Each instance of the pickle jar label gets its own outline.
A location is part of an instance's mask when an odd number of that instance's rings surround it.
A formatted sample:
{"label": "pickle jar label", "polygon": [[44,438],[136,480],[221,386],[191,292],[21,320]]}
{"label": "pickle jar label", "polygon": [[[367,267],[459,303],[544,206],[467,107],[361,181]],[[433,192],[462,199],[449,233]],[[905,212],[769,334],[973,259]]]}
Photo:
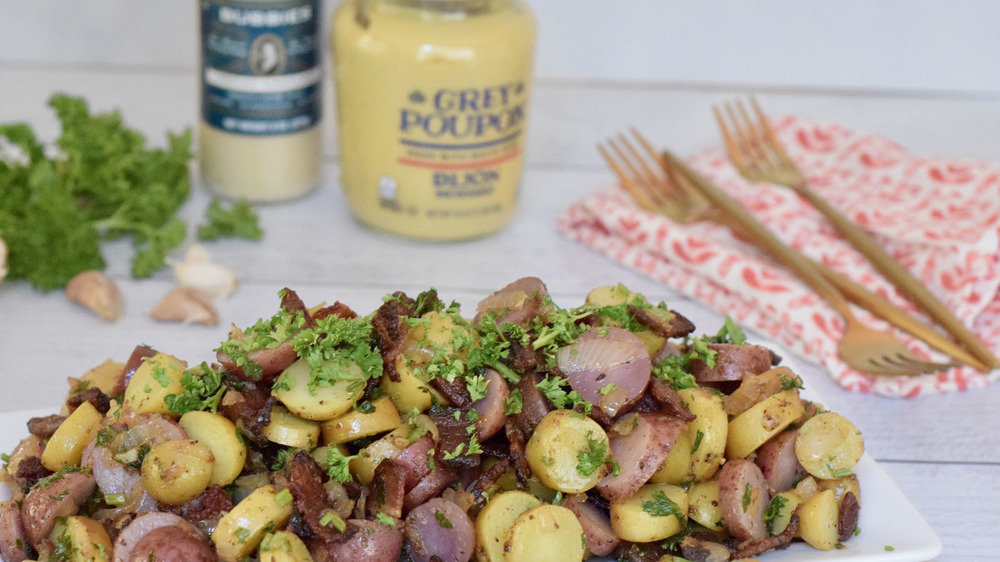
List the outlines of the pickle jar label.
{"label": "pickle jar label", "polygon": [[202,115],[206,122],[224,131],[246,135],[277,135],[294,133],[314,127],[320,119],[322,66],[318,51],[320,10],[318,0],[237,1],[203,0],[201,4],[202,62]]}

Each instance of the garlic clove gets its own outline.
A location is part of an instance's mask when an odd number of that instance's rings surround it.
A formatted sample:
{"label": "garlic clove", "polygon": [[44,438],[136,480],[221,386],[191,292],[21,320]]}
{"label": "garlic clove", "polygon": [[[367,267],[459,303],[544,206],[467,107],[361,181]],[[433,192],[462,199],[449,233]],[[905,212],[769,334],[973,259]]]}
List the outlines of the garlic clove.
{"label": "garlic clove", "polygon": [[118,320],[122,313],[123,303],[120,291],[116,284],[102,272],[94,270],[90,270],[79,273],[70,280],[65,289],[65,294],[68,299],[89,309],[105,320],[112,322]]}
{"label": "garlic clove", "polygon": [[0,282],[1,284],[8,272],[7,261],[8,251],[6,243],[2,237],[0,237]]}
{"label": "garlic clove", "polygon": [[179,287],[168,292],[153,309],[150,314],[153,320],[167,322],[181,322],[185,324],[199,324],[213,326],[219,324],[219,315],[210,297],[200,290],[190,287]]}
{"label": "garlic clove", "polygon": [[227,297],[237,288],[238,280],[231,270],[221,265],[212,262],[208,254],[200,244],[194,244],[187,249],[184,262],[176,262],[172,263],[178,286],[198,289],[212,298],[222,298]]}

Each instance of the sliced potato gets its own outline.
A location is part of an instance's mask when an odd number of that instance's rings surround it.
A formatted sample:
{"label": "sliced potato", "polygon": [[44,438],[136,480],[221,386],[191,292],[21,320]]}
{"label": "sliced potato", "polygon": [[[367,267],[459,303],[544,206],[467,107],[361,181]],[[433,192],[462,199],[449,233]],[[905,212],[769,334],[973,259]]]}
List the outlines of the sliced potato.
{"label": "sliced potato", "polygon": [[630,301],[637,295],[621,284],[613,286],[602,286],[592,289],[587,295],[585,300],[586,304],[599,307],[616,306],[623,304]]}
{"label": "sliced potato", "polygon": [[[612,503],[610,507],[611,524],[616,536],[629,542],[651,542],[665,539],[678,533],[684,528],[689,507],[688,494],[682,487],[667,484],[646,484],[625,501]],[[668,513],[668,509],[677,510],[672,514]]]}
{"label": "sliced potato", "polygon": [[408,363],[409,359],[405,354],[398,354],[395,360],[395,369],[401,379],[397,383],[386,377],[381,377],[380,386],[393,402],[400,412],[411,412],[414,408],[423,413],[434,403],[446,403],[446,401],[437,390],[417,377]]}
{"label": "sliced potato", "polygon": [[262,539],[258,553],[259,562],[313,562],[313,558],[303,541],[293,532],[285,530],[268,534]]}
{"label": "sliced potato", "polygon": [[476,559],[480,562],[504,562],[504,545],[508,532],[522,513],[542,505],[541,500],[526,492],[518,490],[509,490],[492,497],[479,513],[475,521],[476,539]]}
{"label": "sliced potato", "polygon": [[698,482],[711,479],[723,462],[727,438],[729,421],[721,397],[704,388],[697,387],[678,390],[678,393],[696,419],[688,424],[687,432],[692,444],[692,463],[691,470],[694,481]]}
{"label": "sliced potato", "polygon": [[824,490],[828,489],[833,490],[839,506],[843,503],[843,497],[851,491],[860,504],[861,496],[860,484],[857,476],[852,474],[841,478],[829,480],[816,480],[820,490]]}
{"label": "sliced potato", "polygon": [[190,439],[166,441],[155,446],[144,457],[141,467],[142,482],[150,495],[159,502],[172,505],[180,505],[192,500],[201,495],[211,482],[215,463],[215,459],[210,448],[204,444]]}
{"label": "sliced potato", "polygon": [[227,485],[233,482],[243,470],[248,450],[239,435],[237,428],[233,422],[221,415],[203,411],[191,411],[182,415],[179,422],[191,438],[206,445],[211,451],[215,459],[215,463],[210,484]]}
{"label": "sliced potato", "polygon": [[320,426],[315,422],[303,419],[293,414],[280,404],[275,404],[271,411],[269,424],[262,429],[262,434],[270,441],[286,446],[305,449],[312,449],[318,445],[320,434]]}
{"label": "sliced potato", "polygon": [[286,368],[275,382],[273,394],[291,412],[304,419],[318,421],[330,420],[350,411],[356,401],[361,395],[364,389],[364,376],[360,366],[353,362],[349,362],[345,370],[332,361],[323,367],[337,370],[339,379],[331,385],[319,385],[313,389],[309,388],[312,370],[309,364],[303,359],[299,359]]}
{"label": "sliced potato", "polygon": [[41,461],[44,467],[55,472],[66,466],[78,466],[81,461],[83,452],[87,445],[95,439],[102,423],[103,417],[89,402],[83,402],[78,408],[63,421],[49,440],[41,454]]}
{"label": "sliced potato", "polygon": [[838,523],[839,511],[835,493],[831,490],[824,490],[800,504],[798,513],[800,521],[799,534],[803,540],[815,548],[821,550],[832,550],[838,542]]}
{"label": "sliced potato", "polygon": [[183,394],[184,387],[181,381],[187,363],[166,353],[158,353],[145,359],[135,371],[125,391],[123,401],[130,406],[137,414],[171,414],[164,398],[171,394]]}
{"label": "sliced potato", "polygon": [[849,475],[851,470],[864,453],[864,445],[861,433],[854,424],[842,416],[833,412],[822,412],[807,420],[799,430],[799,434],[796,440],[796,457],[808,473],[820,479],[834,479]]}
{"label": "sliced potato", "polygon": [[504,562],[564,562],[583,561],[586,552],[582,526],[574,513],[567,508],[550,504],[544,504],[520,514],[508,532],[504,547]]}
{"label": "sliced potato", "polygon": [[408,437],[411,431],[409,424],[403,424],[396,429],[378,439],[359,451],[357,455],[350,461],[350,471],[364,484],[370,482],[373,477],[375,469],[382,460],[396,457],[411,443]]}
{"label": "sliced potato", "polygon": [[771,503],[772,507],[780,505],[767,524],[769,532],[772,536],[777,535],[784,531],[788,524],[795,510],[803,501],[802,497],[792,489],[778,493],[772,498]]}
{"label": "sliced potato", "polygon": [[759,402],[734,418],[729,422],[726,452],[728,458],[745,458],[771,438],[788,427],[802,416],[804,405],[798,394],[798,390],[794,388],[779,392]]}
{"label": "sliced potato", "polygon": [[692,479],[692,445],[690,433],[683,431],[679,435],[676,441],[659,469],[649,478],[649,483],[663,483],[679,485]]}
{"label": "sliced potato", "polygon": [[694,483],[688,490],[688,516],[692,520],[711,530],[721,532],[725,530],[725,526],[722,514],[719,498],[719,492],[718,479]]}
{"label": "sliced potato", "polygon": [[101,364],[89,370],[78,379],[70,379],[71,391],[75,391],[85,384],[85,388],[96,388],[102,391],[105,395],[111,396],[114,388],[116,386],[124,368],[126,365],[109,359]]}
{"label": "sliced potato", "polygon": [[109,536],[103,525],[97,521],[89,517],[75,515],[56,518],[56,523],[48,537],[64,556],[61,560],[68,562],[107,562],[112,552],[112,544]]}
{"label": "sliced potato", "polygon": [[346,443],[363,437],[367,437],[393,430],[399,426],[402,422],[397,409],[390,397],[383,397],[372,403],[373,411],[367,413],[356,410],[352,410],[332,420],[325,422],[320,425],[323,442],[327,444],[335,444]]}
{"label": "sliced potato", "polygon": [[547,487],[566,493],[581,493],[593,488],[606,472],[602,466],[588,473],[581,469],[579,455],[590,451],[592,442],[610,455],[609,439],[602,427],[594,420],[580,413],[570,410],[553,410],[545,415],[536,427],[525,448],[525,456],[533,474]]}
{"label": "sliced potato", "polygon": [[223,562],[236,562],[251,554],[258,546],[265,535],[272,530],[283,528],[291,517],[293,510],[291,498],[281,496],[273,486],[268,485],[258,488],[241,501],[220,519],[211,537],[220,558]]}

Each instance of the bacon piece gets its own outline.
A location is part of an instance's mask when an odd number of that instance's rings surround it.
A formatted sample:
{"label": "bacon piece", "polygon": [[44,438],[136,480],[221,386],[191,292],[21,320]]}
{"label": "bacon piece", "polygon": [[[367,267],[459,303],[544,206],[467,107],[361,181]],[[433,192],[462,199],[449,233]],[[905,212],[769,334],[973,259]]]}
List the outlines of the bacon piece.
{"label": "bacon piece", "polygon": [[735,560],[754,557],[762,553],[772,550],[780,550],[786,548],[791,542],[799,528],[799,518],[798,514],[793,514],[786,528],[778,535],[765,538],[759,541],[748,543],[742,543],[739,549],[731,556]]}
{"label": "bacon piece", "polygon": [[44,440],[51,438],[54,433],[66,418],[60,415],[51,415],[47,416],[31,418],[26,424],[30,433]]}
{"label": "bacon piece", "polygon": [[396,357],[401,353],[407,341],[409,332],[409,325],[405,319],[413,311],[414,302],[403,293],[397,292],[393,294],[396,298],[386,301],[377,309],[372,318],[371,322],[376,334],[376,344],[383,357],[383,372],[391,381],[400,382],[400,377],[395,368]]}
{"label": "bacon piece", "polygon": [[93,387],[89,387],[68,397],[66,401],[66,406],[71,413],[84,402],[90,402],[93,407],[100,413],[105,414],[110,410],[110,397],[104,393],[99,388]]}
{"label": "bacon piece", "polygon": [[838,518],[838,541],[845,542],[853,536],[858,523],[860,506],[856,496],[851,492],[847,492],[843,497]]}
{"label": "bacon piece", "polygon": [[296,510],[301,513],[303,521],[313,534],[324,542],[328,543],[338,540],[340,535],[334,528],[323,525],[320,522],[325,510],[332,508],[327,501],[327,495],[322,483],[322,470],[313,458],[304,450],[298,450],[289,462],[289,477],[288,488],[292,494]]}
{"label": "bacon piece", "polygon": [[367,497],[365,510],[368,517],[373,518],[382,513],[398,519],[402,518],[402,513],[405,493],[406,473],[406,468],[392,459],[385,459],[378,464],[367,487]]}
{"label": "bacon piece", "polygon": [[142,363],[146,357],[152,357],[158,352],[151,347],[144,345],[139,345],[134,348],[121,373],[114,387],[111,392],[112,397],[124,395],[125,390],[133,375],[136,370]]}

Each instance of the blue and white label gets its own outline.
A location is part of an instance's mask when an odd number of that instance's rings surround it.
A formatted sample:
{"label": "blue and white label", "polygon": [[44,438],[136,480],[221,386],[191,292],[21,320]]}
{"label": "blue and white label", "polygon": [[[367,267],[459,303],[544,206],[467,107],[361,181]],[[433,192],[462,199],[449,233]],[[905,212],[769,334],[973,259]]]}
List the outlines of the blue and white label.
{"label": "blue and white label", "polygon": [[276,0],[268,1],[202,0],[202,118],[212,126],[228,132],[247,135],[277,135],[293,133],[311,128],[319,122],[321,114],[322,63],[318,50],[320,37],[318,20],[320,13],[319,0]]}

